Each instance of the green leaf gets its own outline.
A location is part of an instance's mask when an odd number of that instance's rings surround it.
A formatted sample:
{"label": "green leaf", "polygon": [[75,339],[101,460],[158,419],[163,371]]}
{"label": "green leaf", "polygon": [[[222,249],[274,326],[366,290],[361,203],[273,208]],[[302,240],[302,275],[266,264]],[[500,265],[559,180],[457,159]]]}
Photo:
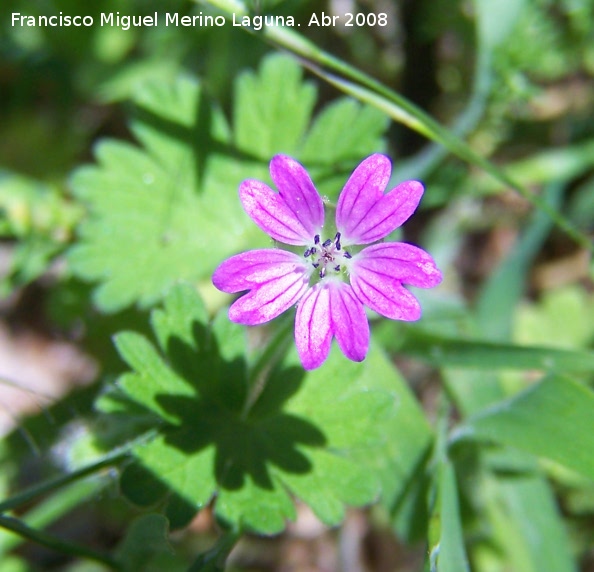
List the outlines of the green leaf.
{"label": "green leaf", "polygon": [[295,155],[299,143],[307,128],[316,98],[316,90],[312,84],[302,82],[302,70],[295,61],[284,56],[274,55],[265,59],[257,76],[252,72],[246,72],[240,76],[236,83],[234,113],[234,140],[237,148],[249,155],[268,162],[275,153]]}
{"label": "green leaf", "polygon": [[167,557],[173,561],[173,550],[168,541],[169,526],[166,518],[158,514],[148,514],[140,517],[132,523],[123,542],[117,551],[117,559],[122,565],[122,569],[127,572],[149,571],[151,562],[157,557],[161,557],[159,564],[162,570],[167,564]]}
{"label": "green leaf", "polygon": [[543,570],[552,570],[556,572],[572,572],[576,570],[571,557],[567,535],[555,503],[554,495],[547,481],[540,474],[500,479],[492,492],[502,506],[502,513],[498,516],[503,520],[499,524],[498,541],[504,551],[509,553],[511,561],[516,565],[512,568],[526,572],[539,572]]}
{"label": "green leaf", "polygon": [[222,143],[217,131],[222,131],[222,120],[203,98],[198,83],[180,79],[175,85],[147,86],[137,101],[140,114],[131,126],[145,145],[144,150],[126,143],[111,141],[103,141],[95,151],[100,165],[83,167],[75,172],[72,181],[75,194],[89,206],[91,216],[80,225],[80,241],[69,251],[69,260],[76,275],[86,280],[98,280],[102,283],[95,292],[95,301],[103,310],[114,311],[137,301],[143,307],[151,305],[178,279],[195,280],[208,277],[219,262],[234,251],[240,250],[245,240],[258,235],[257,227],[250,226],[237,198],[237,187],[243,178],[261,172],[222,155],[213,155],[205,162],[204,149]]}
{"label": "green leaf", "polygon": [[387,128],[389,121],[385,115],[372,107],[363,106],[349,98],[341,98],[326,106],[316,118],[300,150],[299,155],[300,160],[307,164],[316,165],[324,164],[331,165],[346,161],[356,162],[373,152],[380,152],[384,150],[385,145],[381,138]]}
{"label": "green leaf", "polygon": [[[289,153],[298,157],[309,124],[316,95],[315,87],[302,81],[302,69],[288,57],[272,56],[264,60],[258,73],[246,72],[236,80],[233,134],[219,109],[206,98],[200,84],[187,78],[143,84],[134,99],[136,113],[130,127],[142,146],[112,140],[102,141],[96,148],[97,165],[81,167],[73,173],[72,186],[76,197],[88,207],[89,215],[79,226],[79,240],[69,250],[68,259],[76,278],[100,283],[93,293],[95,302],[103,311],[114,312],[136,302],[142,309],[153,306],[175,282],[208,280],[217,265],[227,257],[240,251],[269,244],[269,239],[244,213],[236,191],[242,181],[249,178],[268,180],[267,162],[277,153]],[[317,151],[316,163],[322,166],[318,174],[322,192],[333,196],[342,187],[354,160],[383,146],[379,133],[387,126],[381,114],[353,103],[344,101],[322,114],[306,144],[310,154]],[[342,143],[320,149],[323,128],[340,115],[341,120],[332,130],[333,141]],[[334,161],[349,158],[340,176],[336,176]],[[347,138],[344,125],[356,130]]]}
{"label": "green leaf", "polygon": [[476,8],[477,16],[478,36],[487,49],[491,50],[498,46],[510,34],[514,27],[520,13],[525,4],[526,0],[504,0],[497,2],[492,2],[488,0],[474,0],[474,4]]}
{"label": "green leaf", "polygon": [[556,346],[567,348],[587,348],[594,335],[594,297],[586,292],[582,286],[575,284],[566,287],[544,291],[538,302],[526,303],[519,308],[516,318],[516,337],[521,344],[540,344],[545,345],[554,339]]}
{"label": "green leaf", "polygon": [[421,359],[437,366],[450,366],[491,370],[534,369],[546,371],[581,372],[594,372],[594,352],[579,350],[575,351],[555,348],[522,346],[518,345],[477,341],[432,334],[416,328],[408,328],[406,337],[402,342],[398,342],[397,351]]}
{"label": "green leaf", "polygon": [[152,320],[159,344],[159,351],[144,337],[128,333],[118,335],[117,344],[123,358],[135,371],[122,376],[118,383],[129,396],[160,416],[166,424],[157,438],[134,449],[138,463],[128,467],[122,475],[121,490],[134,502],[146,507],[165,500],[172,528],[183,524],[214,498],[216,516],[231,527],[273,534],[284,529],[285,521],[296,516],[291,494],[304,500],[324,522],[333,525],[343,520],[345,505],[360,506],[375,501],[382,489],[388,506],[401,494],[430,442],[431,434],[414,398],[382,354],[372,350],[364,364],[346,363],[338,351],[332,353],[326,365],[313,372],[304,372],[294,351],[266,377],[264,388],[251,408],[246,408],[249,376],[244,328],[232,323],[222,314],[209,327],[203,305],[193,287],[179,284],[167,296],[163,310],[154,310]]}
{"label": "green leaf", "polygon": [[[513,249],[510,254],[489,278],[481,292],[476,307],[478,325],[483,335],[494,341],[504,341],[511,338],[514,310],[524,291],[528,271],[534,258],[540,249],[553,224],[552,220],[542,211],[536,211],[532,220]],[[558,208],[564,186],[556,184],[547,187],[544,197],[552,207]]]}
{"label": "green leaf", "polygon": [[55,257],[63,251],[82,212],[79,206],[74,206],[66,199],[58,188],[23,176],[0,170],[0,236],[16,240],[7,272],[0,278],[0,298],[10,294],[14,289],[29,283],[43,274],[48,268]]}
{"label": "green leaf", "polygon": [[439,548],[434,550],[437,555],[437,571],[442,572],[462,572],[469,571],[469,565],[464,546],[463,534],[461,521],[456,479],[453,467],[450,462],[445,462],[440,466],[439,489],[439,506],[440,528]]}
{"label": "green leaf", "polygon": [[471,419],[457,431],[457,435],[481,440],[485,439],[508,445],[535,455],[549,458],[594,480],[594,442],[591,437],[591,427],[594,416],[594,394],[590,389],[571,380],[560,376],[550,376],[511,399],[496,405]]}

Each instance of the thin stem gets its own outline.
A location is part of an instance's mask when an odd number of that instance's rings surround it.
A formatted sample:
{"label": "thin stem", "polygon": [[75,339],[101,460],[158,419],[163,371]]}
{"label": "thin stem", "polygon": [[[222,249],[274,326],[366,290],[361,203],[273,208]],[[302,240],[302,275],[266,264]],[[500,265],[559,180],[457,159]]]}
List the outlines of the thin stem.
{"label": "thin stem", "polygon": [[0,515],[0,526],[36,543],[59,552],[92,560],[105,565],[114,570],[122,570],[121,566],[116,560],[105,554],[101,553],[80,545],[64,541],[45,532],[31,528],[21,521],[12,517]]}
{"label": "thin stem", "polygon": [[206,552],[199,555],[193,564],[188,568],[187,572],[223,572],[225,569],[225,563],[229,554],[241,536],[240,532],[232,531],[224,534],[219,538],[214,546]]}
{"label": "thin stem", "polygon": [[[284,48],[300,58],[302,64],[327,82],[348,94],[383,111],[394,120],[403,124],[445,147],[451,152],[464,160],[481,168],[507,186],[513,189],[534,205],[550,216],[553,221],[581,246],[590,251],[594,249],[592,241],[575,227],[568,219],[549,207],[544,201],[513,180],[505,172],[477,153],[458,136],[439,123],[414,104],[371,77],[319,48],[294,30],[284,27],[264,27],[257,35],[277,47]],[[213,6],[229,16],[234,13],[239,17],[249,14],[244,4],[235,0],[202,0],[202,2]],[[344,77],[335,76],[321,69],[326,68],[339,73]]]}
{"label": "thin stem", "polygon": [[[23,518],[28,526],[38,529],[43,529],[86,500],[93,495],[96,495],[98,491],[106,485],[108,477],[98,479],[85,479],[72,484],[60,491],[55,492],[51,497],[42,501],[24,515]],[[0,554],[3,554],[13,549],[23,541],[23,538],[12,534],[8,535],[2,534],[0,537]]]}
{"label": "thin stem", "polygon": [[10,511],[35,499],[46,494],[84,477],[97,472],[107,467],[119,464],[128,458],[129,454],[135,446],[150,439],[155,435],[155,431],[150,431],[138,439],[131,441],[118,449],[107,455],[98,461],[72,472],[41,483],[11,497],[0,503],[0,513]]}
{"label": "thin stem", "polygon": [[265,387],[267,373],[269,372],[270,368],[279,357],[283,355],[290,342],[290,334],[292,330],[292,320],[284,318],[251,369],[248,380],[248,393],[242,413],[242,418],[245,418],[254,404],[255,404]]}

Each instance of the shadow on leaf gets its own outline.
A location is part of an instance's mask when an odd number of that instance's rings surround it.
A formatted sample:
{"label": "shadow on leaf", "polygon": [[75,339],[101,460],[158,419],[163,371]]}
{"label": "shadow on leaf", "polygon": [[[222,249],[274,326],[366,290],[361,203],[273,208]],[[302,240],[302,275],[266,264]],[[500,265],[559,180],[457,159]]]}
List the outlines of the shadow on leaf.
{"label": "shadow on leaf", "polygon": [[[247,367],[241,351],[233,352],[229,347],[229,340],[223,340],[221,349],[216,336],[200,322],[193,322],[192,327],[192,344],[173,335],[166,340],[169,367],[192,387],[195,395],[157,394],[155,398],[158,404],[178,421],[163,429],[163,446],[175,449],[189,460],[209,448],[214,452],[211,471],[219,489],[236,491],[245,487],[248,477],[257,488],[272,491],[279,486],[274,480],[274,473],[306,474],[314,468],[306,449],[326,445],[326,437],[319,428],[307,420],[284,410],[287,402],[300,388],[304,380],[304,371],[297,367],[280,367],[273,370],[267,378],[265,387],[252,407],[245,412],[244,405],[248,397],[247,384]],[[145,506],[168,495],[177,507],[176,511],[183,517],[180,522],[185,522],[195,503],[170,481],[166,484],[159,480],[158,470],[151,472],[151,467],[138,464],[128,468],[122,477],[122,488],[143,488],[144,492],[125,492],[132,501]]]}

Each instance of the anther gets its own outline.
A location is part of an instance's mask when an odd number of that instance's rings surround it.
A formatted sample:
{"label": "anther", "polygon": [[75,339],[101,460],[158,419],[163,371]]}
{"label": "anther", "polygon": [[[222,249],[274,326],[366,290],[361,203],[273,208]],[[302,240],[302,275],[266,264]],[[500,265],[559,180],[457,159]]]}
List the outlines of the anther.
{"label": "anther", "polygon": [[337,240],[336,243],[336,250],[339,251],[341,250],[341,244],[339,240]]}
{"label": "anther", "polygon": [[321,279],[324,278],[325,274],[325,267],[323,267],[319,272],[319,276]]}
{"label": "anther", "polygon": [[307,251],[306,249],[303,255],[305,258],[309,257],[311,253],[309,248],[308,250],[307,248]]}
{"label": "anther", "polygon": [[312,263],[312,265],[314,268],[318,268],[320,264],[318,263]]}
{"label": "anther", "polygon": [[348,252],[345,251],[343,255],[345,258],[350,259],[352,258],[352,255]]}
{"label": "anther", "polygon": [[320,235],[316,234],[314,238],[314,242],[317,246],[319,244],[320,240]]}
{"label": "anther", "polygon": [[339,272],[341,267],[339,266],[341,265],[338,265],[334,267],[334,270],[337,272]]}
{"label": "anther", "polygon": [[332,240],[331,239],[327,239],[322,245],[325,249],[326,248],[332,244]]}

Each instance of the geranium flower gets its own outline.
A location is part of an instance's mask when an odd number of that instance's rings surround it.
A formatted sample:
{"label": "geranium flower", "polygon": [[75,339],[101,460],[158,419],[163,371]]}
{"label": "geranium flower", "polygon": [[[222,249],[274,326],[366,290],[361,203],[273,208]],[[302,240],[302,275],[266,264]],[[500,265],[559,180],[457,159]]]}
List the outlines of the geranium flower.
{"label": "geranium flower", "polygon": [[[334,336],[343,353],[351,360],[362,361],[367,354],[370,332],[364,306],[390,319],[412,321],[421,318],[421,309],[417,300],[402,284],[426,288],[435,286],[441,282],[442,276],[431,256],[418,247],[403,242],[379,242],[408,219],[417,207],[424,189],[419,181],[405,181],[384,195],[391,172],[391,161],[384,155],[374,154],[360,163],[348,180],[339,197],[336,208],[335,227],[329,232],[325,224],[324,204],[304,167],[289,156],[277,155],[270,162],[270,173],[278,193],[259,180],[246,180],[240,185],[239,193],[244,209],[256,224],[276,241],[288,245],[290,250],[275,248],[254,250],[233,256],[222,263],[215,271],[212,280],[218,289],[228,293],[247,292],[229,307],[229,318],[234,322],[251,326],[266,323],[297,304],[295,323],[295,342],[304,369],[316,369],[326,360]],[[372,244],[360,250],[357,245]],[[297,253],[295,247],[302,247]]]}

